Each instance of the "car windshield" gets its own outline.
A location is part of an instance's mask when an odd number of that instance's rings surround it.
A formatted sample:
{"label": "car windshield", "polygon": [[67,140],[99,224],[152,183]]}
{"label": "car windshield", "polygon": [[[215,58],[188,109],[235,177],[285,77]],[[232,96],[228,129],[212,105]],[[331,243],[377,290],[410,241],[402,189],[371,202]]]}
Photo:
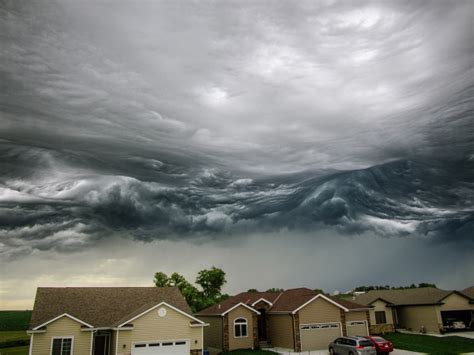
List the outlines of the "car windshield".
{"label": "car windshield", "polygon": [[362,346],[372,346],[372,343],[368,340],[361,340],[360,342],[359,340],[359,345]]}

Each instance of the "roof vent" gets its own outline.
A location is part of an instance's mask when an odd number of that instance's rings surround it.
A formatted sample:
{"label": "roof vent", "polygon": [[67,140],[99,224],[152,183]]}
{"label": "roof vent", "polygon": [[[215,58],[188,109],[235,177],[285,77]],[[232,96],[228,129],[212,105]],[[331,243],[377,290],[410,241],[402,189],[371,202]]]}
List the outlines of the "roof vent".
{"label": "roof vent", "polygon": [[219,309],[221,309],[221,304],[218,304],[217,307]]}

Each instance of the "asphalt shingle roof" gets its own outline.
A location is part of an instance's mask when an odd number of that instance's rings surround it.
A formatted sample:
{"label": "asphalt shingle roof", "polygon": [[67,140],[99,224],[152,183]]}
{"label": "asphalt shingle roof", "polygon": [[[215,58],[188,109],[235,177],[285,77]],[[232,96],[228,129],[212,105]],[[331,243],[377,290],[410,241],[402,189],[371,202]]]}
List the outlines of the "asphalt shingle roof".
{"label": "asphalt shingle roof", "polygon": [[30,324],[30,330],[56,317],[66,313],[95,327],[113,327],[123,322],[161,302],[165,302],[190,315],[191,311],[187,303],[177,287],[166,287],[162,288],[152,287],[82,287],[48,288],[39,287],[37,291],[34,307]]}
{"label": "asphalt shingle roof", "polygon": [[474,299],[474,286],[470,286],[472,287],[469,287],[463,290],[462,293],[463,293],[473,299]]}
{"label": "asphalt shingle roof", "polygon": [[361,295],[355,296],[355,302],[362,304],[369,305],[377,299],[381,299],[394,305],[419,305],[438,304],[448,295],[456,291],[451,291],[428,287],[426,288],[420,288],[396,290],[373,290]]}
{"label": "asphalt shingle roof", "polygon": [[[245,292],[239,294],[199,312],[199,315],[219,315],[224,313],[236,305],[240,303],[250,306],[262,297],[274,305],[268,310],[268,313],[277,312],[283,312],[288,313],[292,312],[316,296],[319,293],[307,288],[296,288],[283,291],[284,292]],[[354,309],[365,308],[366,306],[353,302],[341,300],[333,297],[325,296],[347,309]]]}

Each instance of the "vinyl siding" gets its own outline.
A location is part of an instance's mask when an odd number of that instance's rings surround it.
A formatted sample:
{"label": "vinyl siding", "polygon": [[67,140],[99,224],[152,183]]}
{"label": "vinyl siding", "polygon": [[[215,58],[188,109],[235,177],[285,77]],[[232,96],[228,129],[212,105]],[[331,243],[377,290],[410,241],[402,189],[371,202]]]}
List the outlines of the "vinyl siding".
{"label": "vinyl siding", "polygon": [[[250,349],[254,347],[253,340],[253,312],[242,306],[240,306],[228,313],[229,325],[229,350],[242,349]],[[247,337],[235,338],[234,331],[234,320],[241,317],[246,318],[248,323],[247,330]]]}
{"label": "vinyl siding", "polygon": [[442,301],[444,304],[440,306],[440,310],[442,311],[453,310],[470,310],[468,309],[474,310],[474,304],[469,304],[469,300],[468,299],[457,294],[453,293]]}
{"label": "vinyl siding", "polygon": [[291,315],[287,314],[278,315],[274,315],[268,314],[269,332],[269,337],[273,346],[283,348],[294,349],[292,319]]}
{"label": "vinyl siding", "polygon": [[346,312],[345,314],[347,323],[349,321],[355,321],[362,320],[366,321],[367,319],[366,312],[364,311],[356,311],[352,312]]}
{"label": "vinyl siding", "polygon": [[166,317],[159,317],[157,308],[132,321],[134,330],[123,330],[118,333],[118,344],[117,355],[130,355],[133,342],[161,340],[189,340],[191,350],[196,349],[202,349],[202,327],[190,327],[191,319],[184,315],[164,305],[158,308],[164,307],[167,311]]}
{"label": "vinyl siding", "polygon": [[213,347],[211,348],[222,349],[223,347],[222,341],[223,339],[222,329],[223,325],[223,321],[221,316],[210,316],[206,317],[199,317],[199,319],[210,325],[204,328],[204,347],[206,348]]}
{"label": "vinyl siding", "polygon": [[300,324],[322,323],[327,322],[341,322],[340,308],[322,298],[318,298],[303,308],[298,312],[299,314]]}
{"label": "vinyl siding", "polygon": [[34,355],[47,355],[51,354],[52,337],[62,337],[73,336],[73,355],[90,355],[91,337],[93,332],[85,331],[81,331],[81,324],[65,316],[47,325],[46,333],[38,333],[34,334],[34,337],[32,353]]}
{"label": "vinyl siding", "polygon": [[387,324],[394,324],[392,310],[390,307],[386,307],[386,303],[382,301],[378,300],[371,304],[374,308],[369,311],[370,315],[370,321],[372,325],[376,325],[375,312],[378,311],[385,311],[386,321]]}
{"label": "vinyl siding", "polygon": [[428,333],[440,333],[439,328],[441,323],[441,319],[439,310],[439,306],[428,305],[430,306],[412,306],[398,307],[397,311],[399,322],[401,328],[410,329],[416,332],[420,330],[423,325]]}

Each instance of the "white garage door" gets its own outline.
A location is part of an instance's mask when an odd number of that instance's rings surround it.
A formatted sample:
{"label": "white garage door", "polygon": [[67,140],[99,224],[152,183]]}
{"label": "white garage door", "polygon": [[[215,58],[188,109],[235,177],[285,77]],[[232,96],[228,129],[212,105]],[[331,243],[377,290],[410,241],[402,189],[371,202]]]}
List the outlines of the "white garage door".
{"label": "white garage door", "polygon": [[132,350],[132,355],[190,355],[190,346],[189,341],[185,340],[177,340],[175,341],[154,341],[134,343]]}
{"label": "white garage door", "polygon": [[327,349],[329,343],[342,335],[342,331],[340,323],[317,323],[315,324],[309,324],[301,325],[300,329],[301,343],[302,347],[302,351],[319,350]]}
{"label": "white garage door", "polygon": [[368,331],[367,322],[365,321],[351,321],[346,323],[347,327],[346,326],[348,336],[366,336],[368,335]]}

